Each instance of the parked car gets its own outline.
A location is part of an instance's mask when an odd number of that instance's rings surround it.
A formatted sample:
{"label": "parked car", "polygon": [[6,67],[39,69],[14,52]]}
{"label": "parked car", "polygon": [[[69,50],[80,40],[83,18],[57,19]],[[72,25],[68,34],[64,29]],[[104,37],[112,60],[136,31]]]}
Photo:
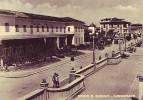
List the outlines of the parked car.
{"label": "parked car", "polygon": [[125,53],[122,53],[121,56],[121,58],[125,58],[129,57],[129,55]]}

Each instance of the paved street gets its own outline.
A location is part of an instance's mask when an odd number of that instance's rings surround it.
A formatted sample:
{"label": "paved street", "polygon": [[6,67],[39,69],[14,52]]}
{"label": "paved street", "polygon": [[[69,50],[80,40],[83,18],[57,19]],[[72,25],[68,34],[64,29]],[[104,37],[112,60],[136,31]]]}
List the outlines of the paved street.
{"label": "paved street", "polygon": [[[26,77],[20,78],[9,78],[1,77],[0,84],[0,92],[1,90],[0,97],[4,98],[2,99],[5,100],[14,100],[31,92],[37,89],[38,88],[40,88],[40,86],[39,84],[42,79],[45,78],[47,79],[51,87],[52,83],[52,79],[51,81],[52,76],[54,73],[55,72],[59,73],[60,77],[60,80],[62,80],[66,77],[67,77],[71,68],[70,66],[71,66],[76,65],[75,68],[77,70],[82,66],[84,67],[88,65],[92,62],[92,51],[84,51],[85,53],[84,55],[78,56],[75,59],[74,63],[72,63],[72,65],[70,65],[69,61],[70,59],[71,58],[67,58],[63,59],[63,61],[49,65],[44,67],[46,70],[36,74],[31,75]],[[104,57],[105,53],[111,53],[112,50],[118,50],[118,45],[113,45],[109,47],[104,48],[106,49],[100,51],[96,50],[96,59],[97,61],[100,55],[103,57]],[[12,74],[19,73],[21,75],[22,75],[28,72],[21,71],[23,72],[16,72]],[[28,71],[31,72],[33,71]],[[11,73],[10,75],[12,75]]]}
{"label": "paved street", "polygon": [[[96,73],[92,75],[85,80],[85,84],[86,88],[84,92],[83,92],[78,96],[77,100],[131,100],[131,98],[127,97],[114,97],[112,96],[123,95],[133,95],[134,97],[134,94],[137,99],[138,97],[138,81],[137,74],[141,71],[143,71],[143,52],[142,48],[137,48],[137,52],[135,53],[130,54],[131,56],[127,59],[123,59],[121,63],[117,65],[109,65],[105,67]],[[111,97],[108,97],[104,98],[105,95]],[[100,96],[102,97],[99,97]]]}
{"label": "paved street", "polygon": [[[68,76],[70,69],[71,69],[70,64],[68,61],[71,59],[69,58],[67,58],[62,61],[57,63],[46,66],[45,65],[45,69],[47,67],[48,69],[44,71],[27,77],[21,78],[9,78],[1,77],[0,84],[0,91],[3,91],[0,93],[0,97],[4,98],[2,99],[5,100],[14,100],[31,92],[37,89],[38,88],[40,88],[40,86],[39,84],[42,79],[45,78],[47,79],[51,87],[52,83],[52,79],[51,81],[52,76],[54,73],[55,72],[59,73],[60,77],[60,80],[62,80],[66,77]],[[92,62],[92,51],[84,51],[85,53],[85,55],[78,56],[76,57],[74,62],[72,66],[76,64],[76,68],[74,69],[78,70],[82,65],[84,67],[88,65]],[[110,47],[106,47],[106,49],[101,51],[96,50],[96,61],[98,58],[100,54],[103,58],[106,52],[111,53],[112,50],[118,49],[118,45],[113,45]],[[27,72],[22,71],[21,74],[22,75],[26,73]],[[14,74],[18,72],[13,73]],[[67,62],[68,63],[64,63],[66,62]],[[30,70],[29,72],[31,72]],[[12,75],[11,73],[10,75]]]}

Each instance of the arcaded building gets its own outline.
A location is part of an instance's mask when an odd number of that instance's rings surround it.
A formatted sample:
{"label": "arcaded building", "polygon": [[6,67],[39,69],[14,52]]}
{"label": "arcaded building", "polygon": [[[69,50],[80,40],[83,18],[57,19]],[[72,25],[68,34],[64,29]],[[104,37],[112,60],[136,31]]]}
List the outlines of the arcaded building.
{"label": "arcaded building", "polygon": [[57,17],[42,15],[14,11],[4,10],[0,10],[0,49],[1,65],[2,65],[8,62],[15,63],[25,63],[39,60],[45,58],[45,57],[55,55],[55,50],[62,49],[66,46],[75,45],[77,46],[81,44],[84,44],[84,22],[68,17]]}

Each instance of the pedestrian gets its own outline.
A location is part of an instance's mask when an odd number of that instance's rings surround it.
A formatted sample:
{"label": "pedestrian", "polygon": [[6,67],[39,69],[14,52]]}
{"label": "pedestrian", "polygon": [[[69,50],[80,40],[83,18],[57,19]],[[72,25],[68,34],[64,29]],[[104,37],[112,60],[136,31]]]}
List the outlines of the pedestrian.
{"label": "pedestrian", "polygon": [[9,71],[8,66],[9,65],[5,64],[5,71],[8,72]]}
{"label": "pedestrian", "polygon": [[108,57],[108,53],[107,54],[106,52],[105,57]]}
{"label": "pedestrian", "polygon": [[80,70],[81,69],[84,67],[80,66]]}
{"label": "pedestrian", "polygon": [[56,75],[55,80],[56,84],[56,88],[59,88],[59,74],[57,72]]}
{"label": "pedestrian", "polygon": [[102,58],[100,54],[99,59],[100,61]]}
{"label": "pedestrian", "polygon": [[56,74],[55,72],[52,78],[53,84],[53,88],[57,87],[56,86]]}
{"label": "pedestrian", "polygon": [[112,57],[115,57],[115,51],[113,49],[112,53]]}

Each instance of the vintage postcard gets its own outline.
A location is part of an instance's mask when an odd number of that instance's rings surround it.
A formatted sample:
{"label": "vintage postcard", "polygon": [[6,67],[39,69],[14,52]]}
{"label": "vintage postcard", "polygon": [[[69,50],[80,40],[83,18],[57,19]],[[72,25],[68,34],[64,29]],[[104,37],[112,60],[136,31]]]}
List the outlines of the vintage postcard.
{"label": "vintage postcard", "polygon": [[143,33],[143,15],[142,10],[143,4],[143,0],[0,0],[0,100],[143,100]]}

